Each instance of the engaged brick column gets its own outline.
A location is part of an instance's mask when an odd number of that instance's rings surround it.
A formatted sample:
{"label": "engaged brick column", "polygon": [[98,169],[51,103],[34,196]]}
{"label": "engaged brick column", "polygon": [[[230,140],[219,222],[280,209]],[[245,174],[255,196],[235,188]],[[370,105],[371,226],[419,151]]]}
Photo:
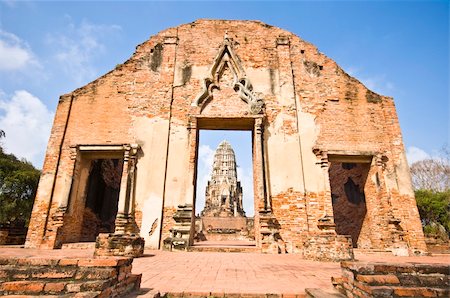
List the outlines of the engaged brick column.
{"label": "engaged brick column", "polygon": [[42,246],[48,248],[60,248],[64,239],[63,231],[61,230],[65,223],[65,217],[68,207],[73,181],[77,159],[77,151],[76,147],[70,147],[69,152],[70,158],[67,158],[67,161],[64,166],[66,170],[62,177],[57,177],[55,188],[53,193],[57,207],[50,210],[50,212],[44,238],[43,239]]}
{"label": "engaged brick column", "polygon": [[49,213],[52,203],[52,199],[56,177],[58,170],[60,154],[66,131],[67,122],[69,118],[72,104],[72,97],[67,95],[60,98],[56,112],[44,162],[37,192],[34,202],[33,209],[30,221],[26,239],[25,247],[30,248],[38,248],[41,244],[44,236],[47,223],[47,217],[42,215]]}
{"label": "engaged brick column", "polygon": [[255,186],[255,198],[257,202],[255,202],[255,213],[258,211],[263,211],[268,208],[267,203],[265,198],[264,183],[264,170],[262,150],[263,125],[263,118],[256,118],[254,126],[254,145],[255,151],[254,156],[255,174],[254,180]]}
{"label": "engaged brick column", "polygon": [[129,227],[131,218],[130,215],[132,205],[131,199],[134,194],[134,176],[135,172],[136,160],[137,147],[133,147],[128,144],[125,149],[124,155],[124,159],[121,182],[119,195],[118,210],[115,223],[115,234],[123,234],[130,229]]}
{"label": "engaged brick column", "polygon": [[143,255],[145,240],[135,233],[135,224],[132,212],[134,208],[133,204],[135,173],[138,146],[134,144],[130,145],[125,145],[124,159],[122,175],[119,196],[118,211],[115,223],[115,233],[111,234],[99,234],[96,240],[96,246],[94,255],[99,256],[108,256],[106,255],[139,257]]}
{"label": "engaged brick column", "polygon": [[256,245],[261,248],[262,237],[261,232],[261,220],[260,211],[264,211],[265,207],[264,197],[263,180],[263,172],[262,139],[263,135],[262,118],[257,118],[259,119],[255,119],[254,128],[254,151],[253,156],[254,178],[253,176],[254,184],[254,225]]}
{"label": "engaged brick column", "polygon": [[325,190],[322,198],[322,202],[324,212],[323,216],[318,219],[318,228],[324,232],[335,233],[335,228],[333,208],[332,204],[331,189],[329,174],[329,164],[328,155],[326,151],[320,151],[319,157],[320,159],[320,165],[322,170],[323,180],[323,189]]}
{"label": "engaged brick column", "polygon": [[61,188],[59,191],[60,195],[58,204],[58,208],[52,217],[53,221],[52,220],[53,225],[59,227],[63,226],[64,222],[64,216],[67,210],[71,191],[72,187],[75,170],[75,166],[77,162],[77,148],[74,146],[70,148],[70,160],[68,160],[67,165],[68,172],[63,182],[56,185],[55,190]]}
{"label": "engaged brick column", "polygon": [[197,119],[193,117],[189,119],[189,124],[188,128],[189,134],[188,138],[189,154],[189,163],[188,176],[187,181],[190,181],[187,186],[186,194],[187,194],[186,200],[191,200],[186,204],[192,204],[193,207],[191,219],[191,229],[189,237],[189,246],[193,245],[195,232],[195,216],[192,216],[197,212],[195,209],[195,202],[193,201],[196,196],[195,189],[196,177],[195,172],[197,157],[198,130],[197,127]]}

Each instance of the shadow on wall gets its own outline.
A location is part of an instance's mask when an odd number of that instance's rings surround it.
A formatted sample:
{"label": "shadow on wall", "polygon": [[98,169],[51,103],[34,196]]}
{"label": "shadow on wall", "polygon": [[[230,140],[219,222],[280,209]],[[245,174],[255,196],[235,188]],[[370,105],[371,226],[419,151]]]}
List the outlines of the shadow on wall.
{"label": "shadow on wall", "polygon": [[336,232],[341,235],[351,235],[353,247],[357,247],[358,242],[365,216],[367,211],[364,190],[370,167],[370,163],[353,163],[331,162],[329,173],[335,224],[336,224]]}

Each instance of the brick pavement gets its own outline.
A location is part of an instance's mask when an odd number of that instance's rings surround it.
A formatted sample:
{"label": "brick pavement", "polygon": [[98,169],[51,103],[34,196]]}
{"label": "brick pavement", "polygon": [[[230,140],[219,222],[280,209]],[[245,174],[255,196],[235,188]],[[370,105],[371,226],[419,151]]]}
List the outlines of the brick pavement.
{"label": "brick pavement", "polygon": [[[228,294],[235,293],[260,294],[270,293],[279,294],[304,294],[304,289],[308,287],[316,287],[332,290],[330,276],[340,274],[339,263],[309,261],[302,259],[300,255],[278,255],[254,253],[220,253],[182,252],[148,251],[148,256],[134,261],[133,268],[133,273],[139,272],[143,274],[141,286],[143,294],[148,290],[157,290],[161,292],[178,293],[186,292],[205,293],[224,293]],[[138,297],[146,297],[145,293]]]}

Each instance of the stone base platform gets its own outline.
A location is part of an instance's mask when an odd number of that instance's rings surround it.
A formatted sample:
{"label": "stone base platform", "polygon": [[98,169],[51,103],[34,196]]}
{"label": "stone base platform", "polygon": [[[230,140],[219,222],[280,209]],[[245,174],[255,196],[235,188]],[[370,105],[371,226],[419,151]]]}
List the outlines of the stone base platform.
{"label": "stone base platform", "polygon": [[66,243],[62,244],[61,249],[79,249],[94,250],[96,245],[96,243],[94,242],[77,242],[75,243]]}
{"label": "stone base platform", "polygon": [[189,251],[196,252],[224,252],[257,253],[262,250],[256,246],[254,241],[243,241],[235,240],[233,241],[205,241],[197,242],[192,246],[189,247]]}
{"label": "stone base platform", "polygon": [[341,263],[342,273],[342,277],[335,279],[337,288],[348,297],[362,298],[365,297],[450,297],[450,280],[449,263],[434,264],[430,263],[403,263],[381,262],[354,262],[348,261]]}
{"label": "stone base platform", "polygon": [[36,256],[23,258],[24,257],[10,257],[0,256],[0,296],[21,297],[34,297],[38,296],[57,297],[122,297],[128,293],[139,289],[141,281],[141,274],[131,274],[133,258],[115,258],[111,257],[106,259],[100,258],[67,258],[45,257]]}
{"label": "stone base platform", "polygon": [[310,259],[320,261],[339,261],[354,260],[354,254],[352,246],[352,242],[350,236],[342,235],[337,235],[333,233],[325,233],[312,236],[305,242],[303,251],[303,255],[306,259]]}
{"label": "stone base platform", "polygon": [[95,247],[94,256],[118,256],[135,257],[139,257],[143,255],[145,242],[144,239],[137,235],[131,234],[104,234],[102,233],[97,236]]}

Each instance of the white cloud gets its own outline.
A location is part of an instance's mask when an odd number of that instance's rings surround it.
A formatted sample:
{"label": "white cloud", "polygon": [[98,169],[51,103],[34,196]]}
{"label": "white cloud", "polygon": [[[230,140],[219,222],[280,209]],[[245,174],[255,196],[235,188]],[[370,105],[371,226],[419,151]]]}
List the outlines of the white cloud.
{"label": "white cloud", "polygon": [[368,77],[362,76],[359,78],[364,85],[369,89],[377,93],[389,95],[395,88],[394,84],[393,83],[386,80],[385,75],[377,75],[379,76],[374,76]]}
{"label": "white cloud", "polygon": [[350,75],[361,81],[367,88],[375,92],[385,95],[390,95],[395,89],[395,84],[387,80],[385,74],[377,75],[367,75],[362,72],[359,68],[352,66],[348,66],[350,67],[345,67],[345,71]]}
{"label": "white cloud", "polygon": [[214,150],[208,145],[200,145],[198,154],[198,158],[203,167],[211,172],[214,159],[214,156],[215,150]]}
{"label": "white cloud", "polygon": [[238,166],[237,171],[238,180],[241,181],[241,185],[243,190],[243,206],[247,216],[253,216],[254,214],[254,199],[253,184],[253,180],[252,169],[250,168],[245,168],[239,167]]}
{"label": "white cloud", "polygon": [[430,156],[427,152],[417,147],[412,146],[408,147],[406,152],[407,160],[410,165],[418,161],[430,158]]}
{"label": "white cloud", "polygon": [[198,151],[197,176],[198,176],[197,181],[196,204],[196,213],[199,214],[203,210],[205,202],[205,192],[206,186],[211,174],[214,157],[215,150],[214,150],[208,145],[200,145]]}
{"label": "white cloud", "polygon": [[0,71],[13,71],[22,70],[30,66],[39,66],[39,64],[30,48],[27,43],[22,40],[17,36],[4,30],[0,30]]}
{"label": "white cloud", "polygon": [[15,8],[17,5],[17,0],[2,0],[1,3],[3,3],[10,8]]}
{"label": "white cloud", "polygon": [[6,136],[2,141],[4,147],[6,151],[12,153],[18,157],[26,159],[34,164],[38,168],[42,167],[44,155],[50,132],[54,115],[43,103],[40,99],[36,97],[24,90],[15,91],[13,95],[9,97],[0,89],[0,129],[5,130]]}
{"label": "white cloud", "polygon": [[71,21],[63,33],[49,34],[46,41],[55,49],[54,58],[61,67],[65,74],[74,80],[77,84],[86,83],[90,80],[94,79],[98,74],[94,64],[95,57],[102,55],[105,51],[104,39],[109,36],[113,35],[120,31],[121,27],[117,25],[102,25],[92,24],[86,21],[82,21],[80,25],[76,25]]}

